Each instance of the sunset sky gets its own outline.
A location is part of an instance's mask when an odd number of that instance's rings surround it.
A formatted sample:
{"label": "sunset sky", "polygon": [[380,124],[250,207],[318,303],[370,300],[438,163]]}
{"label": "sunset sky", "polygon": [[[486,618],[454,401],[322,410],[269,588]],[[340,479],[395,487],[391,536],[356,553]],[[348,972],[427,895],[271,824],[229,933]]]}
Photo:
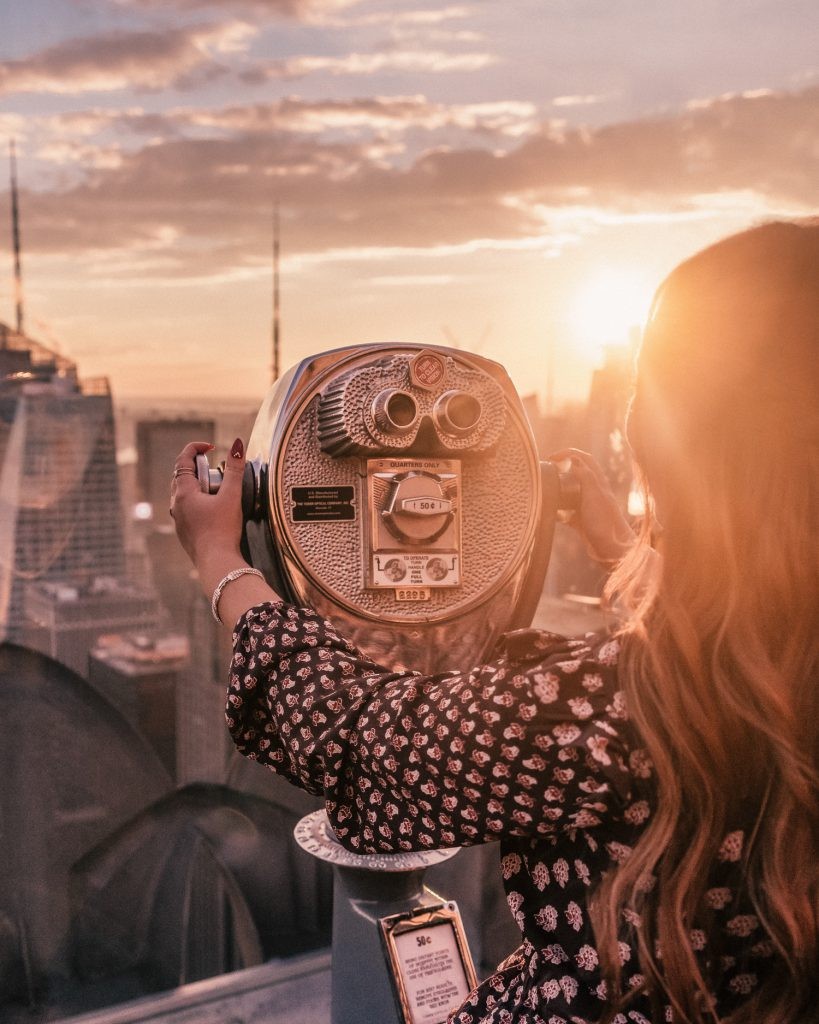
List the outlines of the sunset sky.
{"label": "sunset sky", "polygon": [[[772,215],[819,213],[819,4],[814,0],[501,0],[450,4],[369,0],[0,0],[0,136],[7,169],[7,139],[17,139],[27,332],[77,361],[83,376],[110,375],[115,395],[259,396],[270,378],[272,208],[279,201],[282,233],[283,364],[340,345],[383,339],[459,345],[504,362],[521,391],[544,391],[551,345],[556,398],[582,397],[604,341],[619,342],[644,311],[653,288],[677,261],[718,237]],[[0,210],[5,268],[0,275],[0,319],[13,323],[8,175],[3,171]]]}

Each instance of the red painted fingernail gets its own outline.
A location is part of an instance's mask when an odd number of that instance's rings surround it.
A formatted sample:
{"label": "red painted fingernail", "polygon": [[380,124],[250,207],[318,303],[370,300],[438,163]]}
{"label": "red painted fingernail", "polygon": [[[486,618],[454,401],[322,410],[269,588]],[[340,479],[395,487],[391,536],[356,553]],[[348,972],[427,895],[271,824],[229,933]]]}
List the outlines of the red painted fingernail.
{"label": "red painted fingernail", "polygon": [[241,459],[244,454],[244,447],[241,438],[236,438],[231,449],[231,456],[237,459]]}

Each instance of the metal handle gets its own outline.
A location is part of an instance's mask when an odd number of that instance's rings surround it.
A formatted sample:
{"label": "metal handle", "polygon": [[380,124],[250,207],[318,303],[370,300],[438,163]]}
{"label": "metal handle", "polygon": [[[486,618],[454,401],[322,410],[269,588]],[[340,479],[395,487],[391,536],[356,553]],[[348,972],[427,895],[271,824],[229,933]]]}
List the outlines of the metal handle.
{"label": "metal handle", "polygon": [[224,464],[212,469],[205,454],[198,454],[195,458],[195,465],[196,475],[199,480],[201,490],[207,494],[213,494],[217,493],[221,485],[224,475]]}
{"label": "metal handle", "polygon": [[514,612],[509,625],[509,629],[530,627],[542,594],[544,582],[550,559],[556,521],[561,520],[566,521],[580,506],[580,487],[578,479],[571,471],[561,473],[553,462],[540,461],[542,495],[541,514],[532,561]]}
{"label": "metal handle", "polygon": [[[264,514],[262,494],[263,488],[264,465],[258,458],[245,463],[242,485],[242,511],[245,520],[260,520]],[[214,468],[210,467],[206,454],[200,454],[195,457],[195,470],[202,492],[208,494],[216,494],[220,489],[224,476],[224,462]]]}
{"label": "metal handle", "polygon": [[566,472],[558,472],[558,482],[557,509],[563,512],[574,512],[579,510],[581,499],[581,490],[579,478],[570,470]]}

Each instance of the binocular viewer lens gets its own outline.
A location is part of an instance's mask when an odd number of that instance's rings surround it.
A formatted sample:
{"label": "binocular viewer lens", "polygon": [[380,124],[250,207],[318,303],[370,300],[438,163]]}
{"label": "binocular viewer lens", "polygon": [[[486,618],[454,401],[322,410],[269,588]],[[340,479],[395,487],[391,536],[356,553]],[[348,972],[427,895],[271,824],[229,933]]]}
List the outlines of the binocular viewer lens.
{"label": "binocular viewer lens", "polygon": [[465,436],[477,427],[482,413],[482,407],[480,402],[475,396],[463,391],[453,390],[444,393],[437,400],[433,409],[433,417],[438,427],[446,433],[456,436]]}
{"label": "binocular viewer lens", "polygon": [[[461,390],[449,390],[437,398],[432,409],[432,418],[437,430],[454,437],[463,437],[474,431],[479,424],[483,409],[481,402],[473,395]],[[405,436],[414,430],[421,414],[415,398],[407,392],[394,388],[387,388],[379,393],[372,402],[372,415],[377,427],[386,434],[396,437]]]}
{"label": "binocular viewer lens", "polygon": [[409,393],[393,388],[388,388],[377,395],[372,404],[373,418],[379,429],[392,436],[401,436],[410,432],[418,420],[418,408],[415,400]]}
{"label": "binocular viewer lens", "polygon": [[394,354],[340,368],[317,388],[317,435],[322,452],[334,458],[404,452],[408,455],[458,454],[470,458],[495,447],[507,429],[511,407],[500,381],[474,364],[445,359],[427,349],[414,359]]}

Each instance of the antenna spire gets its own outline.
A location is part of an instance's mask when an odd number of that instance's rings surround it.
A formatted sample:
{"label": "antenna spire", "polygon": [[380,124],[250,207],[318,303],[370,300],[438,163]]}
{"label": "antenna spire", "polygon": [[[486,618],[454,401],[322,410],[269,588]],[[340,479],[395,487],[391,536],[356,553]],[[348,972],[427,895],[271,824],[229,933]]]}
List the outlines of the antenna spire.
{"label": "antenna spire", "polygon": [[273,311],[272,334],[272,383],[280,377],[280,290],[279,269],[280,247],[280,232],[279,205],[277,200],[273,212]]}
{"label": "antenna spire", "polygon": [[14,261],[14,289],[16,316],[16,331],[21,335],[24,329],[20,234],[19,225],[19,215],[15,142],[12,138],[9,144],[11,191],[11,206]]}

